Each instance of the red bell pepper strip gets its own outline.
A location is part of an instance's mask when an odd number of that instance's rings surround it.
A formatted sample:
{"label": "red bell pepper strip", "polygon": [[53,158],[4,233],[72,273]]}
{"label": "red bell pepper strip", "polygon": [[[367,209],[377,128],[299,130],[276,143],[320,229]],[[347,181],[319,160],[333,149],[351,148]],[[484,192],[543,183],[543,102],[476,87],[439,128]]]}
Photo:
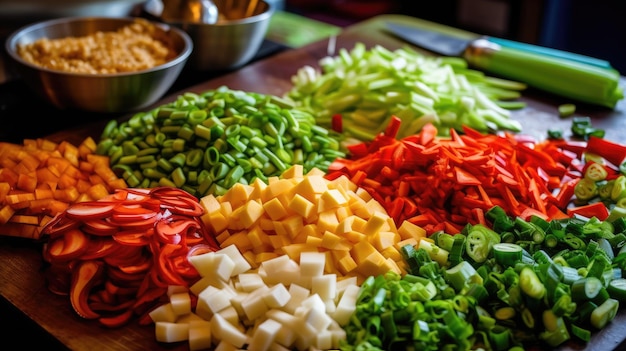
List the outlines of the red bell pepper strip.
{"label": "red bell pepper strip", "polygon": [[619,167],[626,159],[626,145],[624,145],[612,142],[599,137],[591,136],[587,142],[586,151],[593,153],[600,156],[609,162],[616,167]]}
{"label": "red bell pepper strip", "polygon": [[562,215],[573,194],[571,183],[581,178],[581,160],[572,157],[577,154],[569,149],[580,151],[578,145],[569,146],[562,141],[548,140],[539,143],[530,138],[506,133],[497,135],[480,133],[467,127],[462,135],[452,131],[449,137],[438,136],[437,129],[429,123],[417,134],[398,140],[382,134],[370,142],[351,146],[357,153],[335,160],[330,166],[326,177],[333,179],[345,175],[367,191],[386,208],[397,224],[407,220],[421,226],[430,234],[434,230],[459,230],[461,222],[476,224],[484,221],[480,211],[487,211],[491,206],[500,205],[511,216],[536,214],[543,218]]}
{"label": "red bell pepper strip", "polygon": [[[189,286],[199,279],[199,274],[186,258],[189,252],[199,244],[215,250],[219,249],[217,242],[198,217],[204,212],[197,199],[190,194],[176,188],[162,187],[151,189],[140,189],[126,188],[98,201],[83,202],[72,206],[49,223],[43,230],[49,241],[44,250],[44,257],[54,269],[47,273],[55,291],[71,291],[70,298],[77,313],[85,318],[98,319],[104,327],[118,327],[127,323],[135,316],[140,316],[153,306],[160,303],[170,285]],[[75,279],[66,282],[68,273]]]}
{"label": "red bell pepper strip", "polygon": [[335,114],[332,116],[331,123],[331,129],[339,133],[342,133],[343,131],[343,118],[341,114]]}
{"label": "red bell pepper strip", "polygon": [[567,214],[572,217],[574,214],[583,216],[589,218],[595,217],[603,222],[609,215],[609,211],[605,204],[601,202],[594,203],[573,207],[567,209]]}

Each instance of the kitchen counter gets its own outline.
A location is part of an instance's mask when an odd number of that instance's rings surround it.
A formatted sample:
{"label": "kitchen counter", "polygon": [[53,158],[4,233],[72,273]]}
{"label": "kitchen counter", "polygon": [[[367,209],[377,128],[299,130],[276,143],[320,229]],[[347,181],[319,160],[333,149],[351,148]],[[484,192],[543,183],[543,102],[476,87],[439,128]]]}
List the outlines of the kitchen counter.
{"label": "kitchen counter", "polygon": [[[0,236],[0,296],[23,316],[34,323],[45,337],[51,337],[63,348],[75,350],[187,350],[186,344],[162,345],[155,342],[153,326],[141,327],[134,323],[122,329],[103,329],[94,322],[81,319],[73,312],[67,298],[52,294],[46,288],[42,269],[41,244]],[[328,40],[322,40],[301,48],[280,51],[232,72],[187,85],[175,84],[178,90],[171,92],[154,106],[174,100],[183,91],[200,92],[226,85],[230,88],[276,95],[282,95],[291,88],[290,77],[303,65],[317,66],[317,61],[327,55]],[[572,119],[558,117],[557,106],[570,101],[530,89],[523,93],[527,108],[514,112],[513,117],[522,123],[523,132],[541,139],[546,137],[548,129],[562,129],[567,137]],[[351,48],[359,41],[369,46],[382,45],[390,49],[397,48],[407,44],[382,31],[385,20],[393,19],[397,21],[438,28],[435,24],[400,15],[384,15],[347,27],[336,39],[336,48]],[[606,129],[606,139],[626,144],[626,100],[621,100],[615,109],[611,110],[577,103],[577,115],[590,116],[595,127]],[[65,140],[77,144],[87,136],[98,138],[99,134],[109,117],[124,119],[131,116],[99,116],[95,118],[83,113],[80,122],[64,125],[62,130],[30,136],[47,138],[57,141]],[[573,342],[563,346],[562,350],[617,350],[626,338],[626,314],[623,310],[610,325],[595,334],[588,345],[580,345]],[[16,93],[13,89],[4,89],[0,85],[0,99],[8,99],[6,94]],[[18,138],[11,131],[5,131],[0,141],[7,137]],[[32,116],[28,112],[29,104],[21,107],[25,116]],[[51,113],[39,117],[43,120],[50,119]],[[5,116],[0,115],[0,123],[7,123]],[[622,86],[626,83],[622,78]]]}

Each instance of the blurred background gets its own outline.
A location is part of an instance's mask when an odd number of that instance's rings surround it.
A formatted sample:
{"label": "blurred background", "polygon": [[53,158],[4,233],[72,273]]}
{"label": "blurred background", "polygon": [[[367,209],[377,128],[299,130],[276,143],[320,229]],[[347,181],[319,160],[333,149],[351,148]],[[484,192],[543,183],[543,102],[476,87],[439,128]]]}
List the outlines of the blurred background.
{"label": "blurred background", "polygon": [[622,0],[441,0],[425,2],[417,0],[285,0],[285,10],[339,26],[343,26],[384,13],[404,14],[483,34],[566,50],[607,60],[624,75],[626,70],[626,2]]}
{"label": "blurred background", "polygon": [[[607,60],[624,75],[626,74],[626,1],[620,0],[441,0],[425,2],[418,0],[265,0],[278,11],[269,29],[268,38],[288,46],[299,46],[336,33],[343,27],[382,14],[404,14],[478,33],[575,52]],[[0,0],[0,37],[5,39],[9,32],[28,21],[65,15],[96,13],[100,15],[124,15],[142,5],[147,0]]]}

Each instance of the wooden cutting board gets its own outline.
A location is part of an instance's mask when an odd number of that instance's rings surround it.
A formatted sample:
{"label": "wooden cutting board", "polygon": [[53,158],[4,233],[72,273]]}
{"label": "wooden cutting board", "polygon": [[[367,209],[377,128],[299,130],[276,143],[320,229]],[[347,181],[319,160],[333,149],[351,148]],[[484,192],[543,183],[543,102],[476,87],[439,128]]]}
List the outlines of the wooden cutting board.
{"label": "wooden cutting board", "polygon": [[[81,319],[72,311],[67,297],[53,295],[46,288],[42,269],[41,245],[13,238],[0,237],[0,295],[70,350],[187,350],[187,344],[159,345],[155,340],[153,326],[141,327],[134,323],[121,329],[103,329],[94,322]],[[190,92],[201,92],[224,85],[230,88],[281,96],[292,87],[290,79],[303,65],[317,66],[318,61],[328,54],[328,40],[322,40],[301,48],[285,51],[218,78],[184,89]],[[513,117],[521,122],[524,133],[543,140],[547,135],[547,129],[560,129],[567,133],[571,125],[571,119],[558,117],[557,106],[568,101],[542,92],[530,90],[524,92],[523,100],[529,104],[524,110],[514,112]],[[335,50],[342,48],[351,49],[358,41],[368,46],[381,45],[391,49],[407,45],[383,31],[384,23],[389,20],[434,28],[451,29],[428,22],[400,15],[382,15],[360,23],[345,29],[336,39]],[[578,104],[577,115],[592,117],[593,126],[607,130],[606,139],[626,144],[626,101],[622,100],[614,110]],[[560,349],[566,350],[615,350],[626,337],[626,314],[622,311],[608,327],[595,334],[588,345],[568,344]],[[99,121],[75,127],[46,137],[55,141],[68,141],[78,145],[87,135],[97,140],[106,121]],[[179,94],[175,93],[165,97],[153,106],[173,101]],[[120,120],[130,117],[122,116]]]}

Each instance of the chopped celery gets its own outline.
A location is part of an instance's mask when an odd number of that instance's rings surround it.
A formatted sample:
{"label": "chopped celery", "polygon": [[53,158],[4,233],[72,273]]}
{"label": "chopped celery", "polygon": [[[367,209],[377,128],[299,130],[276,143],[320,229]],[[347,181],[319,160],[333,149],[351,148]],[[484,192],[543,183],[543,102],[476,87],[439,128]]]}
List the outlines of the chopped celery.
{"label": "chopped celery", "polygon": [[[302,67],[292,78],[293,88],[285,96],[314,114],[321,125],[328,121],[330,116],[341,114],[345,128],[344,132],[349,136],[367,140],[383,131],[386,119],[393,115],[402,116],[403,122],[397,137],[404,137],[418,132],[427,123],[435,123],[440,133],[447,134],[451,128],[461,130],[464,125],[486,133],[489,129],[520,131],[522,126],[510,117],[510,110],[525,107],[524,102],[517,100],[527,85],[521,83],[487,76],[480,72],[467,68],[467,62],[461,58],[441,58],[426,56],[407,47],[392,51],[378,45],[367,50],[363,43],[357,43],[352,50],[342,49],[336,57],[326,57],[320,61],[320,72],[310,66]],[[363,123],[362,116],[368,117],[370,121]],[[367,128],[367,133],[354,127]],[[376,113],[363,113],[369,110]]]}

